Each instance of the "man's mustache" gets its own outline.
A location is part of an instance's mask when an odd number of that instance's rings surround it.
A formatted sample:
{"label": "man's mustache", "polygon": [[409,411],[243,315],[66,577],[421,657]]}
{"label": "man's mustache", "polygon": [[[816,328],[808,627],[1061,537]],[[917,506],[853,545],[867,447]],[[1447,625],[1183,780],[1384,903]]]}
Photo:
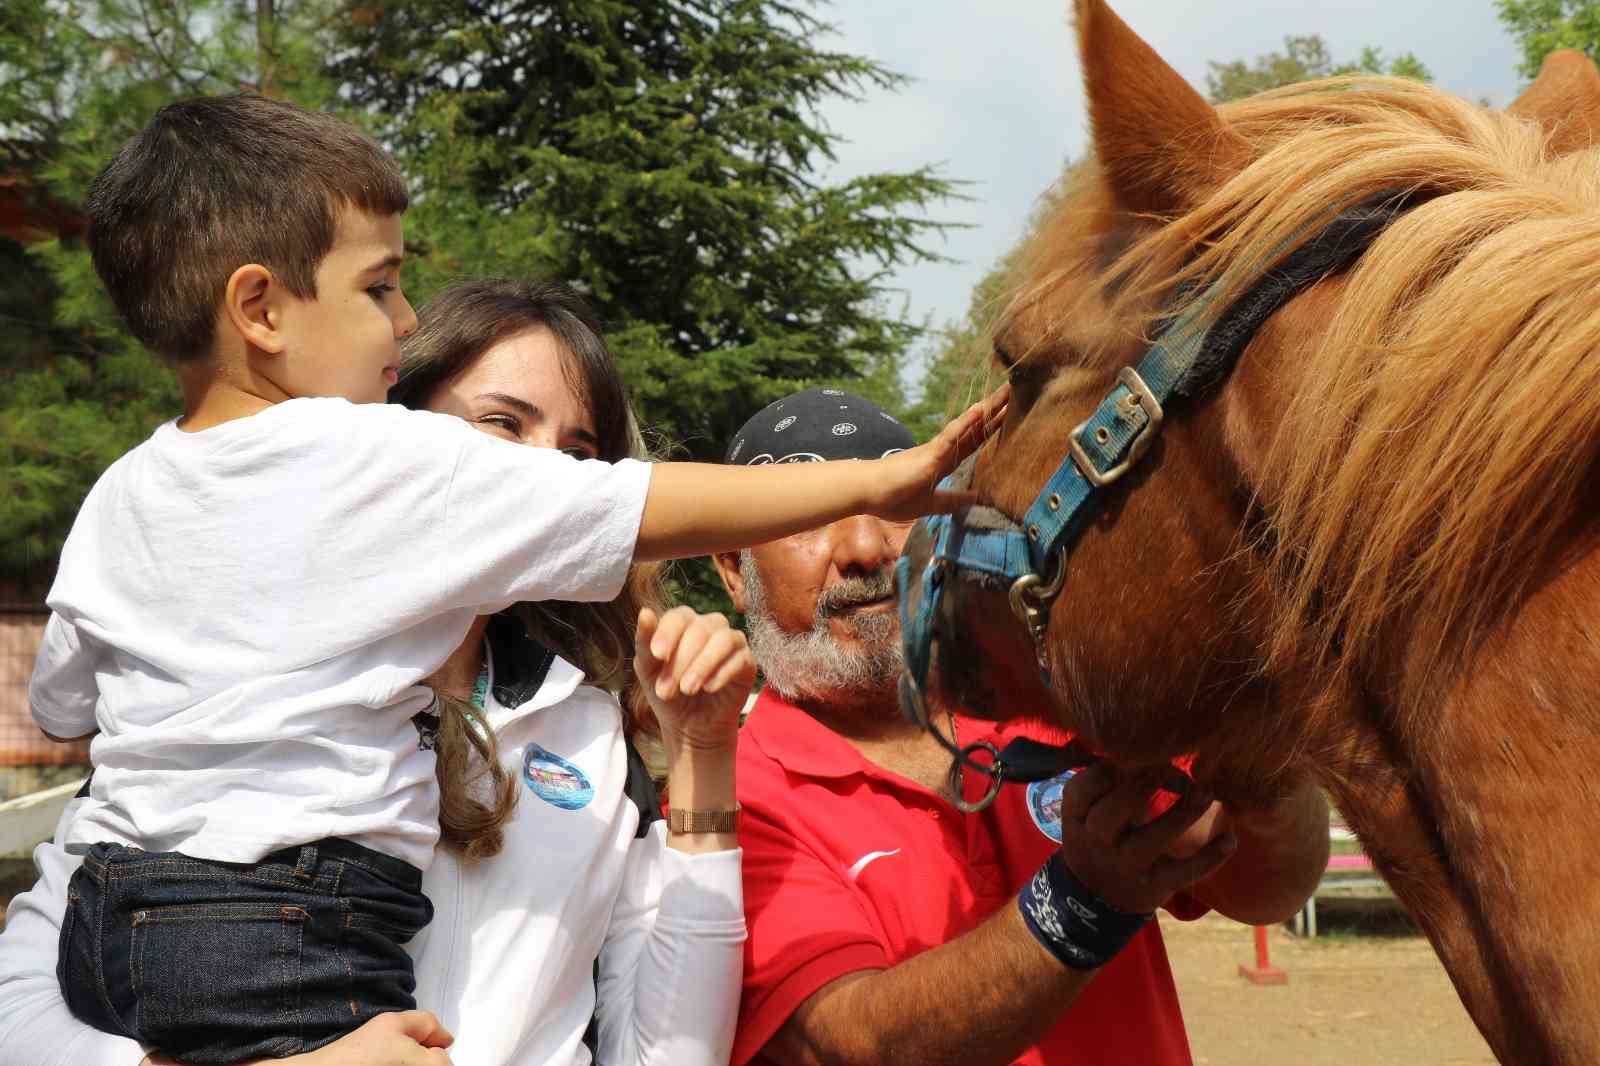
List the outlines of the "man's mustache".
{"label": "man's mustache", "polygon": [[895,581],[892,569],[886,568],[865,577],[845,578],[822,592],[818,600],[818,614],[825,616],[835,614],[844,610],[894,597],[896,593]]}

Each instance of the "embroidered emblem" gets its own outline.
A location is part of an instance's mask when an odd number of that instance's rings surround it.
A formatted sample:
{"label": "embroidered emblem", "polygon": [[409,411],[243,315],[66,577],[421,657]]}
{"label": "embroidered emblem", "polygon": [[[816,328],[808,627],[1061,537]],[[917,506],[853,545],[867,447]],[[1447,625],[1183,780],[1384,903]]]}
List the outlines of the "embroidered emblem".
{"label": "embroidered emblem", "polygon": [[523,766],[523,779],[533,793],[552,805],[567,811],[581,810],[592,801],[594,794],[593,786],[582,770],[575,765],[536,744],[528,744],[524,751]]}
{"label": "embroidered emblem", "polygon": [[1069,770],[1054,778],[1031,783],[1026,789],[1026,800],[1029,814],[1037,828],[1048,838],[1058,844],[1062,842],[1061,798],[1064,786],[1077,771]]}
{"label": "embroidered emblem", "polygon": [[785,417],[773,426],[773,432],[782,432],[788,428],[796,422],[797,416],[791,415]]}
{"label": "embroidered emblem", "polygon": [[831,430],[832,434],[836,436],[847,436],[857,432],[857,428],[853,423],[847,422],[841,422],[833,426]]}

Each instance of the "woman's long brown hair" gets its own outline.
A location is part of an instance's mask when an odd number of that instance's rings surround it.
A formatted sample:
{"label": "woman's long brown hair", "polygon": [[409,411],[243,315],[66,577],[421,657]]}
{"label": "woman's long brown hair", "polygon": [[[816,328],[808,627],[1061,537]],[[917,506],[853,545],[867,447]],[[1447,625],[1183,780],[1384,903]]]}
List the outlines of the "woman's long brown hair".
{"label": "woman's long brown hair", "polygon": [[[493,345],[531,331],[548,330],[563,351],[566,383],[590,409],[597,433],[596,457],[613,462],[625,458],[650,458],[618,370],[593,310],[576,290],[560,281],[476,279],[455,283],[436,295],[422,311],[418,330],[407,339],[399,383],[391,390],[390,401],[424,410],[438,389],[464,372]],[[654,723],[631,669],[636,618],[642,607],[661,608],[665,601],[659,565],[639,564],[632,567],[622,592],[608,603],[528,602],[510,608],[530,637],[583,670],[589,683],[615,693],[623,707],[624,729],[630,736]],[[492,856],[500,850],[504,825],[513,811],[518,793],[513,778],[500,766],[497,739],[491,729],[472,726],[470,704],[434,685],[441,722],[436,750],[441,799],[440,823],[442,841],[471,858]]]}

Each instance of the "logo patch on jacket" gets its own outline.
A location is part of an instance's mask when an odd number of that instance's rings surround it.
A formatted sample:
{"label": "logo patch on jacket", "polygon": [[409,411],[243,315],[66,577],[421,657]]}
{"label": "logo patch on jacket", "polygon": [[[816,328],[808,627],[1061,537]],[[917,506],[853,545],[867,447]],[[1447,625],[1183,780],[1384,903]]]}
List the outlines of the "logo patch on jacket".
{"label": "logo patch on jacket", "polygon": [[594,797],[593,786],[582,770],[572,763],[536,744],[529,743],[524,751],[522,776],[525,782],[532,792],[543,800],[563,810],[576,811],[588,805]]}
{"label": "logo patch on jacket", "polygon": [[1061,799],[1064,786],[1078,771],[1068,770],[1054,778],[1029,784],[1026,791],[1026,800],[1030,816],[1041,833],[1059,845],[1062,841]]}

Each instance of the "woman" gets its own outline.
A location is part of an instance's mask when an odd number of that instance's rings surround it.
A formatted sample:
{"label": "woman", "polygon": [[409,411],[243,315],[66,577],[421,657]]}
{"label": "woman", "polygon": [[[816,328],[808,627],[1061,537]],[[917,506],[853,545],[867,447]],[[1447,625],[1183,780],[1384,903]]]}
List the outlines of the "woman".
{"label": "woman", "polygon": [[[450,1056],[465,1066],[559,1063],[604,1062],[726,1063],[737,1005],[743,923],[739,854],[733,832],[667,833],[629,731],[648,706],[656,714],[673,802],[684,810],[731,810],[737,717],[754,670],[742,638],[723,619],[679,609],[659,618],[656,573],[641,567],[612,604],[522,604],[481,620],[433,680],[440,714],[417,722],[422,743],[439,745],[444,839],[423,884],[437,916],[412,943],[421,1011],[380,1017],[337,1043],[287,1062],[352,1066],[443,1062],[444,1029],[456,1035]],[[424,309],[394,400],[455,417],[510,440],[612,461],[644,451],[614,363],[582,298],[563,285],[477,281],[453,285]],[[65,885],[77,860],[50,843],[36,850],[41,881],[13,902],[0,943],[0,1060],[11,1066],[131,1066],[164,1061],[127,1040],[94,1031],[66,1013],[54,972]],[[631,684],[635,616],[638,620],[638,686]]]}

